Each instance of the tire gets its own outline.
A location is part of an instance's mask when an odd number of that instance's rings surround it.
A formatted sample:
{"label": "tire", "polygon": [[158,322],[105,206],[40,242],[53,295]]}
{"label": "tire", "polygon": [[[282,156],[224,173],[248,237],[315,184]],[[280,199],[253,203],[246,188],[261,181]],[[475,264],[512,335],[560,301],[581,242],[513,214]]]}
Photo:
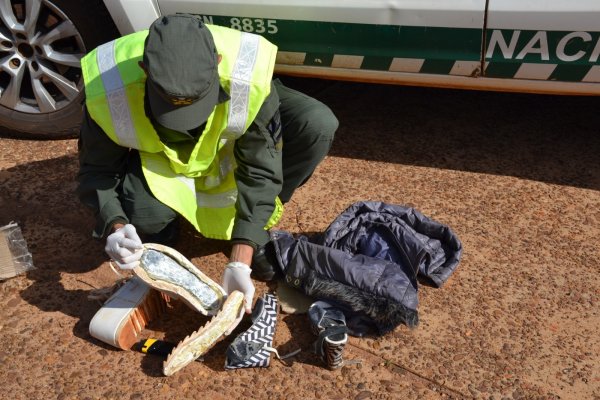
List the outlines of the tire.
{"label": "tire", "polygon": [[76,137],[81,123],[84,97],[83,80],[79,63],[80,58],[100,44],[116,38],[119,34],[101,0],[12,0],[8,2],[0,2],[0,116],[0,134],[27,139],[54,139]]}

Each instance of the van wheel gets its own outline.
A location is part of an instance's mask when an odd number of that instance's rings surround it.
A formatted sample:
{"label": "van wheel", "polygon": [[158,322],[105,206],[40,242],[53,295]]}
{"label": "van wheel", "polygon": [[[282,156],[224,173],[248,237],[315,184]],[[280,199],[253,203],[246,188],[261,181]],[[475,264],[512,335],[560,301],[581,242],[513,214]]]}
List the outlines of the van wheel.
{"label": "van wheel", "polygon": [[84,2],[68,0],[0,0],[0,134],[29,139],[51,139],[73,137],[77,135],[81,121],[84,94],[80,60],[85,54],[100,44],[117,37],[118,33],[101,0],[88,0]]}

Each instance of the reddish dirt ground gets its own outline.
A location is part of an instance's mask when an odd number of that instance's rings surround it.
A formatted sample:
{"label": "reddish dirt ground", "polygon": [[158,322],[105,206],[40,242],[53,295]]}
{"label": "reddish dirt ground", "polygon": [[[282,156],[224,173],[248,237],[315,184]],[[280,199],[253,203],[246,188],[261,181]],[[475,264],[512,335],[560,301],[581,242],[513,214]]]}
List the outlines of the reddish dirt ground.
{"label": "reddish dirt ground", "polygon": [[[35,141],[0,138],[0,226],[13,221],[19,222],[37,269],[0,283],[0,374],[3,378],[3,399],[406,399],[469,398],[504,399],[600,399],[600,314],[599,310],[600,272],[600,99],[472,92],[295,80],[294,85],[321,99],[335,111],[341,124],[330,155],[288,205],[279,228],[295,233],[322,232],[343,209],[361,199],[413,206],[426,215],[450,226],[463,242],[464,254],[458,269],[443,288],[419,287],[420,325],[411,331],[403,325],[384,337],[351,338],[344,357],[362,362],[329,372],[309,349],[314,337],[309,333],[306,315],[280,315],[274,344],[282,354],[300,348],[304,350],[286,363],[273,359],[269,368],[224,371],[225,349],[232,335],[215,346],[200,362],[195,362],[171,377],[162,376],[162,358],[113,348],[89,336],[88,325],[101,303],[87,300],[91,290],[111,285],[118,277],[110,268],[101,243],[91,239],[92,214],[76,200],[77,140]],[[185,225],[177,249],[218,282],[230,245],[198,237]],[[180,305],[152,325],[143,334],[177,341],[207,321]],[[270,289],[263,283],[256,283],[259,294]]]}

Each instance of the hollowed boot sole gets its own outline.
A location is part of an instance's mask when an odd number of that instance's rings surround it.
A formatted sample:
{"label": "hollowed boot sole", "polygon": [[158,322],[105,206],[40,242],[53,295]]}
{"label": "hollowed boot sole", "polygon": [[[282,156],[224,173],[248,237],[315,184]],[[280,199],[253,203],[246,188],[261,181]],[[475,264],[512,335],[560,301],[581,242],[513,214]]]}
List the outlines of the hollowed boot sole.
{"label": "hollowed boot sole", "polygon": [[242,307],[243,307],[244,295],[238,291],[233,291],[227,298],[220,312],[215,316],[201,328],[185,338],[174,348],[167,358],[163,365],[163,371],[164,375],[168,376],[172,375],[183,368],[191,362],[200,357],[204,354],[226,335],[226,333],[236,321]]}
{"label": "hollowed boot sole", "polygon": [[[143,255],[139,266],[133,269],[134,274],[144,281],[147,284],[153,288],[168,294],[172,297],[180,299],[193,309],[205,315],[215,315],[221,308],[226,296],[226,294],[222,287],[203,273],[193,264],[181,254],[172,248],[158,244],[150,243],[144,244],[144,252],[155,251],[163,254],[171,258],[181,268],[182,274],[191,275],[203,289],[204,296],[197,296],[187,287],[176,281],[172,278],[157,275],[156,271],[153,272],[152,265],[147,265],[145,254]],[[206,301],[206,298],[212,298],[212,302]]]}

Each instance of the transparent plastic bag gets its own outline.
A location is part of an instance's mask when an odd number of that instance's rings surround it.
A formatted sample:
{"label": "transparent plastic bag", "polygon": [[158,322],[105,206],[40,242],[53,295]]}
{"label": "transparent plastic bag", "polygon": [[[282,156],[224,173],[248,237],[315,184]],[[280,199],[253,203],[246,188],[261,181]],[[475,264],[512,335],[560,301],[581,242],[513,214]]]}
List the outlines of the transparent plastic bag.
{"label": "transparent plastic bag", "polygon": [[35,269],[33,262],[31,253],[28,251],[27,244],[17,223],[13,222],[0,228],[0,280],[4,280],[18,275],[33,269]]}

